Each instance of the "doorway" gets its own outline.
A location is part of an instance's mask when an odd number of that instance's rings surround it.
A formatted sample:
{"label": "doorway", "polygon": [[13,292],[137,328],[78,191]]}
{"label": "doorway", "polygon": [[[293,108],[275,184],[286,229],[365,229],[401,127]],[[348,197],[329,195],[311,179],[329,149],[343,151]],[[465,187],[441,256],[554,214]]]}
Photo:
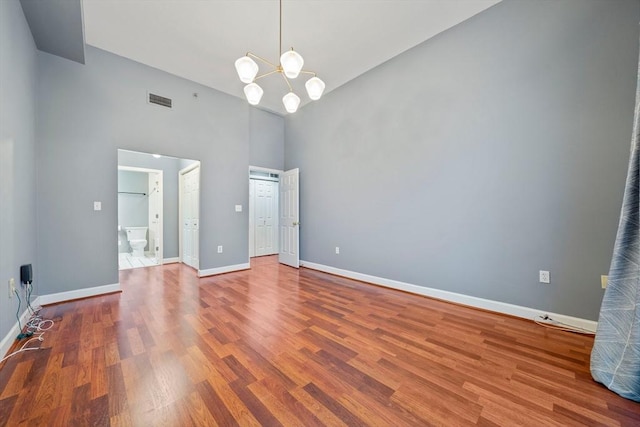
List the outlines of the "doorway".
{"label": "doorway", "polygon": [[[252,258],[265,255],[278,254],[279,262],[297,269],[300,265],[299,248],[299,168],[285,171],[249,166],[249,257]],[[263,184],[258,182],[271,182],[276,184]]]}
{"label": "doorway", "polygon": [[249,258],[277,254],[279,250],[278,228],[279,224],[279,171],[251,168],[249,178]]}
{"label": "doorway", "polygon": [[200,161],[193,164],[179,171],[179,211],[180,225],[179,248],[181,262],[197,270],[199,269],[199,234],[200,190]]}
{"label": "doorway", "polygon": [[136,167],[118,166],[118,242],[119,270],[134,268],[161,265],[163,258],[163,201],[162,197],[163,171],[161,170]]}

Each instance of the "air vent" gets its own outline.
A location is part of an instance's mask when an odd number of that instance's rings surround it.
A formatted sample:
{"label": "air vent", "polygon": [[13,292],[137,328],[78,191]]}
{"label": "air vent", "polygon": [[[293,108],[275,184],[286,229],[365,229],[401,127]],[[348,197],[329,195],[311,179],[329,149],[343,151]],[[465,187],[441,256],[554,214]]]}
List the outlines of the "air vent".
{"label": "air vent", "polygon": [[148,101],[149,103],[158,105],[169,108],[172,108],[172,99],[168,98],[158,95],[150,93],[148,93]]}

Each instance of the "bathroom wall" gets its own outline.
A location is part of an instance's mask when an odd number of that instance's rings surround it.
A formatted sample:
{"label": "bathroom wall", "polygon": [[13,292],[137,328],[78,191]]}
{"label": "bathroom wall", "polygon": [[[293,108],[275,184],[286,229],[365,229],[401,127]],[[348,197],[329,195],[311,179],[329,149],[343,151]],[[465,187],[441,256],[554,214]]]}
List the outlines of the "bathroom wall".
{"label": "bathroom wall", "polygon": [[[120,228],[118,232],[118,240],[119,244],[118,248],[120,253],[132,251],[128,242],[125,227],[138,226],[144,226],[148,227],[149,203],[148,197],[149,193],[148,182],[149,174],[145,172],[138,172],[132,171],[118,170],[118,224]],[[128,194],[130,193],[145,193],[143,194]],[[149,250],[147,244],[145,251]]]}

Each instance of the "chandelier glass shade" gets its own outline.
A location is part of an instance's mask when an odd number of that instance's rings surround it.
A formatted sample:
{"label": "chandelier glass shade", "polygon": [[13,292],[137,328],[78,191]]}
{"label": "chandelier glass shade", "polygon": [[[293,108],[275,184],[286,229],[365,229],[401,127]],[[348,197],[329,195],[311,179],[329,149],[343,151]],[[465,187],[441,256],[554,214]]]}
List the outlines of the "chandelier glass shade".
{"label": "chandelier glass shade", "polygon": [[297,78],[301,71],[304,63],[303,57],[292,49],[286,52],[281,55],[280,59],[280,63],[282,67],[284,73],[286,77],[292,79]]}
{"label": "chandelier glass shade", "polygon": [[292,92],[288,92],[283,98],[283,103],[287,112],[292,113],[296,112],[300,103],[300,98],[294,93]]}
{"label": "chandelier glass shade", "polygon": [[325,83],[320,79],[316,77],[312,77],[312,78],[308,80],[305,84],[308,94],[311,100],[316,100],[320,99],[325,88]]}
{"label": "chandelier glass shade", "polygon": [[240,79],[244,83],[252,83],[256,76],[259,70],[258,64],[248,56],[244,56],[235,61],[235,67]]}
{"label": "chandelier glass shade", "polygon": [[244,92],[248,102],[252,105],[258,105],[261,99],[264,92],[260,86],[255,83],[250,83],[244,87]]}
{"label": "chandelier glass shade", "polygon": [[[301,55],[292,49],[282,53],[282,0],[280,0],[280,24],[279,28],[280,34],[279,52],[281,53],[278,64],[273,63],[249,52],[244,56],[235,61],[235,67],[239,78],[242,82],[247,84],[244,89],[244,93],[250,105],[258,105],[264,92],[262,88],[256,83],[257,80],[275,74],[281,74],[289,90],[289,92],[281,99],[288,114],[296,112],[301,101],[299,96],[294,93],[291,83],[288,79],[295,79],[301,74],[308,74],[313,76],[304,84],[308,95],[311,100],[318,100],[322,95],[325,88],[325,84],[321,79],[317,77],[315,72],[303,70],[304,60]],[[258,75],[260,68],[258,64],[255,60],[259,61],[271,69],[262,75]]]}

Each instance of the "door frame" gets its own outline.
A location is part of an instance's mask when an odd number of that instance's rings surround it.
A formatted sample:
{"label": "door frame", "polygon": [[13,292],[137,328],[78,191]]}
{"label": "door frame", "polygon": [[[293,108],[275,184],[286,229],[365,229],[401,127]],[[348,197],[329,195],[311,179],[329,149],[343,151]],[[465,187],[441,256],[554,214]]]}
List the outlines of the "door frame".
{"label": "door frame", "polygon": [[[155,255],[158,265],[164,265],[164,260],[163,229],[164,223],[163,219],[164,213],[164,202],[163,204],[164,191],[163,170],[156,172],[149,172],[149,182],[152,179],[151,174],[155,174],[159,182],[159,214],[157,218],[158,226],[157,235],[154,237],[157,237],[160,243],[157,250],[153,251]],[[154,245],[155,247],[155,243],[151,238],[151,233],[149,233],[149,246]],[[148,199],[149,197],[149,206],[151,206],[151,194],[153,190],[149,190]],[[151,220],[152,222],[151,212],[149,212],[149,231],[151,228]]]}
{"label": "door frame", "polygon": [[[163,265],[164,243],[163,235],[164,215],[164,207],[163,194],[160,198],[160,212],[158,220],[159,222],[159,238],[160,242],[159,249],[156,254],[157,265]],[[157,173],[161,182],[161,187],[163,187],[163,170],[159,169],[118,165],[117,170],[146,173],[148,176],[152,173]],[[150,248],[153,243],[149,238],[147,242]],[[148,224],[148,232],[149,234],[150,224]],[[149,204],[149,200],[147,198],[147,205]],[[160,256],[157,256],[159,252]],[[150,193],[146,195],[149,196]]]}
{"label": "door frame", "polygon": [[[251,172],[258,172],[278,174],[278,185],[280,185],[280,176],[285,171],[281,170],[268,168],[255,166],[250,165],[248,169],[248,178],[247,182],[249,193],[249,198],[248,227],[248,259],[251,260],[252,250],[252,243],[254,243],[252,237],[253,225],[253,211],[255,207],[253,205],[250,193],[251,177]],[[279,209],[280,203],[278,191],[278,208],[277,217],[278,223],[276,229],[278,244],[278,251],[280,247],[279,234]],[[255,257],[255,252],[253,252],[253,253]]]}
{"label": "door frame", "polygon": [[179,225],[178,229],[179,233],[178,240],[179,252],[178,257],[180,263],[183,263],[183,225],[182,221],[183,207],[183,187],[184,175],[198,168],[200,169],[200,172],[198,176],[199,180],[198,187],[198,233],[197,231],[198,239],[198,264],[195,270],[199,270],[200,249],[200,230],[201,196],[201,181],[202,183],[201,175],[201,161],[195,161],[194,163],[178,171],[178,217]]}

